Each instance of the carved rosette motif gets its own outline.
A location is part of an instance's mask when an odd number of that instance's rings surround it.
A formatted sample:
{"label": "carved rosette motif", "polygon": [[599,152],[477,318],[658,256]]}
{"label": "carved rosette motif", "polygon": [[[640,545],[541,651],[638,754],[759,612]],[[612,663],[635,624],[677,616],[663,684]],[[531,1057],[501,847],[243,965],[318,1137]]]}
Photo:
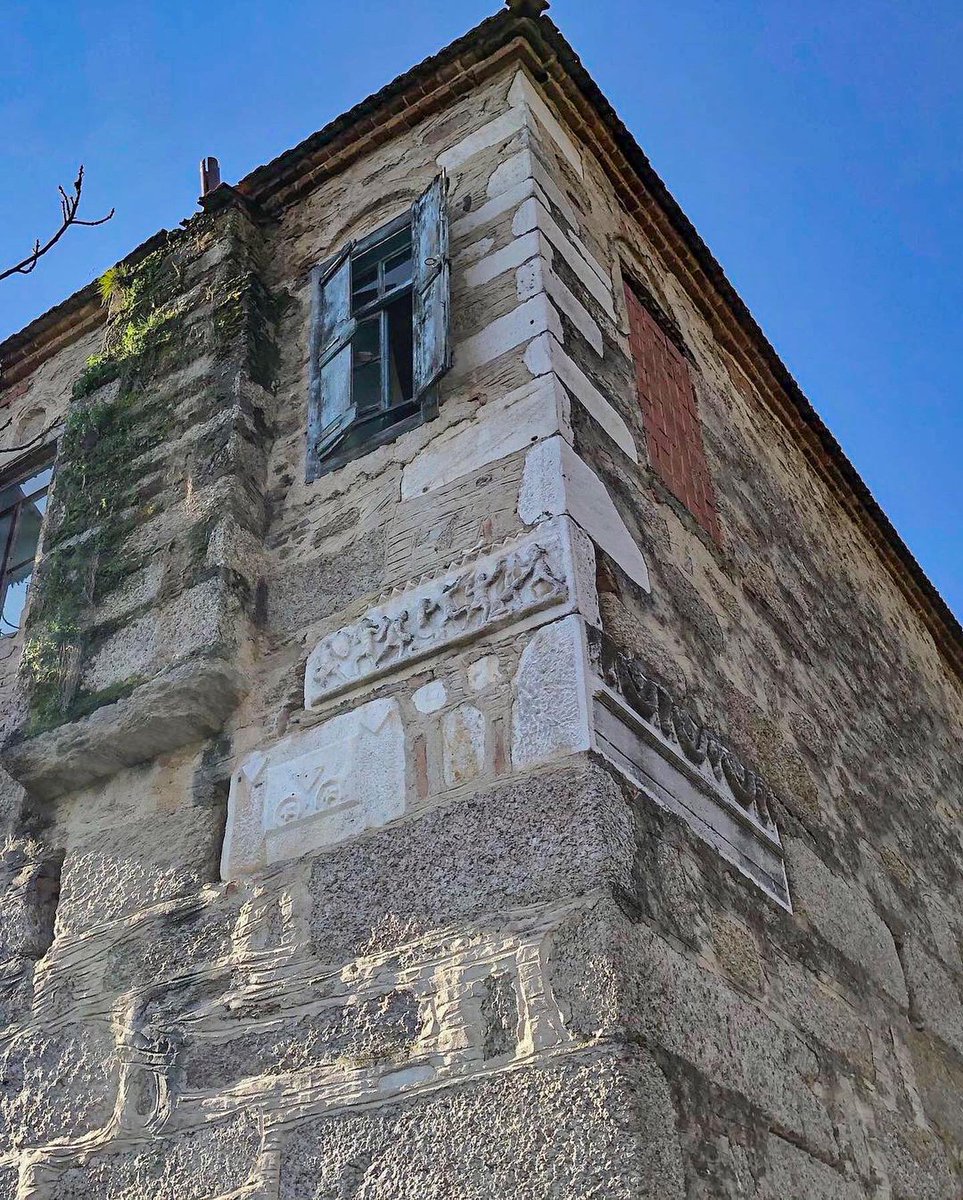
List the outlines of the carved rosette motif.
{"label": "carved rosette motif", "polygon": [[369,610],[360,620],[328,635],[315,648],[308,660],[305,679],[305,706],[309,708],[364,681],[421,658],[442,647],[521,620],[533,614],[565,603],[571,596],[569,552],[559,527],[550,527],[441,576],[421,583]]}

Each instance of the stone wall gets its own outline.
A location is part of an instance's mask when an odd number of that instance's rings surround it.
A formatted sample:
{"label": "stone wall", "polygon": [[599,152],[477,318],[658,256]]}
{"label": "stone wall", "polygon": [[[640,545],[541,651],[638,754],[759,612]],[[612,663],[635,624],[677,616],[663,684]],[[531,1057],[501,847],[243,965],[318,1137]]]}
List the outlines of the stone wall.
{"label": "stone wall", "polygon": [[[4,643],[5,765],[29,790],[9,785],[3,876],[0,1180],[15,1200],[198,1200],[455,1197],[948,1198],[960,1194],[963,1034],[959,817],[962,691],[878,559],[617,203],[604,174],[518,65],[508,65],[403,136],[356,160],[273,219],[226,192],[158,250],[146,303],[133,263],[103,358],[103,334],[62,350],[14,396],[10,444],[23,424],[65,420],[50,522],[25,638]],[[442,382],[438,418],[309,485],[304,482],[311,266],[406,208],[442,168],[449,173],[455,366]],[[712,540],[650,471],[629,350],[622,263],[644,282],[689,346],[722,537]],[[54,691],[15,675],[16,659],[66,595],[73,607]],[[106,517],[79,527],[97,457],[123,479]],[[111,438],[146,438],[129,462]]]}

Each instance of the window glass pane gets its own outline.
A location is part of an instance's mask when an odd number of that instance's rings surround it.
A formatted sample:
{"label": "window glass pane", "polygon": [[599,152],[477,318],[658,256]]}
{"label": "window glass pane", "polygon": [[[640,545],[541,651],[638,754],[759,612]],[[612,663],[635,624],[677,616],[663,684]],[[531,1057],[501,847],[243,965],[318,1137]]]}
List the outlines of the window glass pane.
{"label": "window glass pane", "polygon": [[12,635],[19,630],[31,580],[32,562],[7,575],[0,617],[0,635]]}
{"label": "window glass pane", "polygon": [[360,262],[353,264],[353,306],[356,311],[378,297],[378,275],[376,263],[366,267]]}
{"label": "window glass pane", "polygon": [[381,406],[380,316],[376,316],[360,324],[352,342],[353,385],[353,401],[357,408],[359,415]]}
{"label": "window glass pane", "polygon": [[52,466],[48,466],[22,483],[21,488],[24,495],[29,497],[42,490],[46,490],[49,486],[52,476],[53,470]]}
{"label": "window glass pane", "polygon": [[12,484],[0,490],[0,512],[7,511],[22,498],[24,494],[19,484]]}
{"label": "window glass pane", "polygon": [[384,290],[387,292],[410,282],[412,274],[412,263],[410,250],[397,255],[386,261],[384,271]]}
{"label": "window glass pane", "polygon": [[352,342],[353,360],[356,367],[369,363],[380,358],[380,318],[376,316],[359,324]]}
{"label": "window glass pane", "polygon": [[19,500],[26,496],[31,496],[48,487],[52,476],[52,467],[48,467],[17,483],[12,484],[0,490],[0,512],[7,510]]}
{"label": "window glass pane", "polygon": [[375,300],[386,291],[407,284],[411,278],[411,230],[408,226],[362,253],[352,262],[353,294],[353,306],[355,311]]}
{"label": "window glass pane", "polygon": [[413,364],[412,299],[410,292],[388,306],[389,376],[390,395],[388,403],[392,406],[411,400],[413,394]]}
{"label": "window glass pane", "polygon": [[352,266],[354,288],[357,289],[363,280],[369,279],[372,275],[377,276],[377,266],[381,256],[379,247],[374,247],[358,255],[353,259]]}
{"label": "window glass pane", "polygon": [[12,484],[0,489],[0,555],[5,555],[2,565],[5,571],[0,588],[0,636],[9,635],[17,632],[26,600],[41,532],[42,520],[47,507],[47,491],[52,480],[53,466],[48,465]]}
{"label": "window glass pane", "polygon": [[8,566],[16,566],[24,563],[32,564],[38,547],[43,513],[35,501],[25,501],[21,507],[19,522],[8,559]]}
{"label": "window glass pane", "polygon": [[10,512],[0,518],[0,568],[2,568],[3,562],[3,556],[7,547],[7,542],[13,522],[14,516],[14,512]]}
{"label": "window glass pane", "polygon": [[381,408],[381,365],[379,360],[355,368],[353,378],[353,391],[354,401],[359,416],[363,414]]}
{"label": "window glass pane", "polygon": [[410,258],[411,248],[411,232],[410,227],[406,227],[382,243],[372,249],[377,254],[378,258],[384,261],[395,258],[402,253]]}

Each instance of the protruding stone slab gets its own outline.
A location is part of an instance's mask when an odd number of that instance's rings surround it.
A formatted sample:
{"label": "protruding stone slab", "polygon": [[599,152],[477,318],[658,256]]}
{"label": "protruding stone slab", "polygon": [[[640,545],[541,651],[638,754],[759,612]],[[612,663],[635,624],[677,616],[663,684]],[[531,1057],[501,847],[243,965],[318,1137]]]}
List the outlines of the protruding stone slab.
{"label": "protruding stone slab", "polygon": [[743,763],[729,747],[643,672],[641,665],[624,657],[614,659],[604,639],[592,647],[602,676],[595,680],[594,737],[596,748],[661,806],[681,816],[695,832],[787,909],[791,909],[782,845],[771,811],[772,792],[767,782]]}
{"label": "protruding stone slab", "polygon": [[241,676],[235,666],[220,659],[199,657],[170,669],[134,689],[131,695],[99,708],[88,716],[34,736],[10,738],[0,749],[0,764],[36,799],[48,801],[106,779],[126,767],[134,766],[219,732],[244,691]]}
{"label": "protruding stone slab", "polygon": [[633,581],[646,591],[651,590],[647,566],[643,555],[614,504],[603,482],[562,437],[553,437],[534,446],[527,454],[518,507],[519,516],[528,525],[564,513],[570,515],[598,546],[611,556]]}
{"label": "protruding stone slab", "polygon": [[314,710],[331,697],[447,648],[507,627],[539,623],[577,607],[582,596],[586,607],[597,612],[590,546],[566,518],[545,522],[533,532],[452,568],[448,573],[401,590],[354,622],[328,635],[315,647],[307,662],[305,678],[305,708]]}
{"label": "protruding stone slab", "polygon": [[372,827],[381,826],[401,815],[405,808],[405,741],[399,705],[394,699],[374,701],[248,756],[232,778],[221,870],[224,880],[247,876],[271,864],[340,843]]}

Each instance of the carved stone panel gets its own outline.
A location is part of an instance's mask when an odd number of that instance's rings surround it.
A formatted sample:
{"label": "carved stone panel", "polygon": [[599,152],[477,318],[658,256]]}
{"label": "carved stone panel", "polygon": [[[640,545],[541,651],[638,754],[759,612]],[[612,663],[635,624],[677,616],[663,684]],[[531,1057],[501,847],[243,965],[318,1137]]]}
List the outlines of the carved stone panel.
{"label": "carved stone panel", "polygon": [[683,817],[693,830],[785,907],[791,908],[781,842],[771,811],[772,790],[764,779],[744,764],[724,742],[671,697],[667,690],[648,677],[638,663],[626,658],[608,658],[604,646],[599,652],[601,676],[596,685],[594,728],[597,749],[645,790],[657,803]]}
{"label": "carved stone panel", "polygon": [[591,553],[584,538],[576,544],[570,523],[565,518],[543,524],[532,533],[452,568],[446,575],[425,580],[392,595],[355,622],[329,634],[315,648],[308,659],[305,678],[305,708],[313,709],[337,694],[451,646],[510,625],[516,625],[546,613],[562,612],[577,603],[578,580],[591,574],[575,557]]}
{"label": "carved stone panel", "polygon": [[521,655],[514,683],[515,698],[512,711],[512,762],[516,769],[533,766],[588,749],[591,744],[589,688],[585,634],[582,620],[575,614],[537,630]]}
{"label": "carved stone panel", "polygon": [[481,710],[472,705],[463,704],[446,714],[442,722],[443,768],[445,784],[450,787],[472,780],[484,771],[486,759],[486,720]]}
{"label": "carved stone panel", "polygon": [[229,880],[254,873],[268,865],[332,845],[400,816],[405,808],[405,742],[399,706],[395,700],[377,700],[248,756],[232,778],[222,864],[222,878]]}

